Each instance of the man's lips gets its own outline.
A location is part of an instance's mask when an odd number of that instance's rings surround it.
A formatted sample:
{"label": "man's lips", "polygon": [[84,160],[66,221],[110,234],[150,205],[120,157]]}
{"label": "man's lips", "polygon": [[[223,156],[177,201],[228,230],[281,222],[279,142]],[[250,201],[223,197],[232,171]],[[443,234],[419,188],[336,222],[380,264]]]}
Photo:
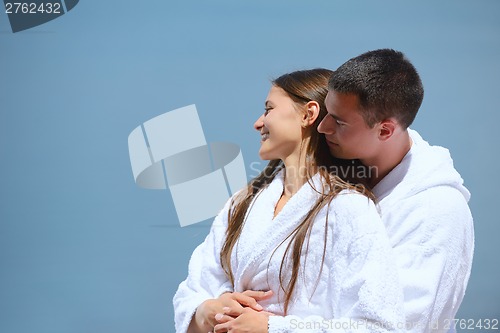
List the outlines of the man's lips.
{"label": "man's lips", "polygon": [[333,142],[329,140],[326,140],[328,145],[333,145],[338,146],[338,144]]}

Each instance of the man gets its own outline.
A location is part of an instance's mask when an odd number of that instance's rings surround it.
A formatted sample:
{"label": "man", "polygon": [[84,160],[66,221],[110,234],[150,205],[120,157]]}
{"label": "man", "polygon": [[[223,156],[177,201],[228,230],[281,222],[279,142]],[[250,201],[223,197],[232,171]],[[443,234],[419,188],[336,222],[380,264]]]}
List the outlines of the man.
{"label": "man", "polygon": [[384,223],[396,256],[400,279],[404,292],[404,304],[407,330],[414,332],[447,331],[453,328],[453,320],[464,296],[471,268],[474,242],[472,217],[467,203],[470,195],[457,171],[447,149],[431,146],[415,131],[408,129],[415,117],[423,99],[423,87],[417,71],[401,52],[388,49],[382,49],[365,53],[346,62],[335,71],[329,82],[329,90],[326,100],[328,114],[319,125],[318,131],[324,133],[332,155],[345,159],[358,159],[370,170],[369,183],[378,201]]}
{"label": "man", "polygon": [[[473,234],[473,220],[467,203],[470,195],[457,171],[447,150],[441,147],[431,146],[416,132],[408,128],[415,118],[423,98],[423,87],[417,71],[401,52],[386,49],[368,52],[348,61],[337,69],[330,79],[326,104],[328,113],[317,129],[324,134],[333,156],[344,159],[359,159],[370,173],[369,184],[377,199],[385,226],[393,247],[399,274],[400,283],[403,287],[406,322],[402,324],[408,332],[445,332],[454,329],[453,320],[462,301],[471,270],[474,241]],[[235,293],[231,297],[241,304],[246,304],[254,308],[258,298],[253,296]],[[231,320],[220,313],[215,319],[221,323]],[[242,310],[229,314],[236,318]]]}

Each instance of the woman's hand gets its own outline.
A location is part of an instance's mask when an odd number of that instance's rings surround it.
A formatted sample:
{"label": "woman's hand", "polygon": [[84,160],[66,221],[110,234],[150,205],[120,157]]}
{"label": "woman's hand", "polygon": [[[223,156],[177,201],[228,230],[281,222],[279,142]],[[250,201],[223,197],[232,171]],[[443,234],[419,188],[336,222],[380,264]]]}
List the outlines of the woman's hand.
{"label": "woman's hand", "polygon": [[233,319],[243,313],[244,308],[250,308],[256,311],[261,311],[263,307],[256,302],[258,301],[266,299],[272,296],[272,291],[266,291],[268,292],[248,290],[242,293],[232,292],[224,293],[216,299],[209,299],[205,301],[198,307],[188,328],[188,333],[205,333],[212,330],[214,326],[218,324],[215,318],[216,313],[222,313],[224,308],[228,310],[226,312],[231,314]]}
{"label": "woman's hand", "polygon": [[[227,332],[232,333],[268,333],[268,317],[274,314],[264,311],[256,311],[248,307],[243,309],[242,313],[233,312],[228,308],[224,308],[222,313],[217,313],[214,318],[220,323],[214,326],[213,333],[223,333]],[[233,317],[237,315],[237,318]]]}
{"label": "woman's hand", "polygon": [[247,307],[254,309],[256,311],[262,311],[263,309],[261,305],[257,302],[267,299],[273,295],[273,291],[258,291],[248,290],[242,293],[235,292],[231,293],[225,293],[221,295],[218,299],[225,308],[229,308],[234,318],[243,312],[243,309]]}
{"label": "woman's hand", "polygon": [[211,331],[217,323],[215,319],[215,315],[221,311],[224,307],[222,303],[217,299],[208,299],[198,306],[189,326],[187,330],[188,333],[205,333]]}

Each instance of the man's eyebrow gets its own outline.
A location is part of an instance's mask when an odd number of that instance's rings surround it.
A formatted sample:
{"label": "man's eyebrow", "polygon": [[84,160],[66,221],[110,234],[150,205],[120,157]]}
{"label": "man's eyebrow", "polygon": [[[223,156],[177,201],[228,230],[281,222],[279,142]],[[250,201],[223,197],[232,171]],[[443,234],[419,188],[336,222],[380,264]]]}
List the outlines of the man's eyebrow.
{"label": "man's eyebrow", "polygon": [[347,123],[345,120],[339,117],[338,116],[331,113],[329,113],[327,114],[333,117],[333,118],[341,122]]}

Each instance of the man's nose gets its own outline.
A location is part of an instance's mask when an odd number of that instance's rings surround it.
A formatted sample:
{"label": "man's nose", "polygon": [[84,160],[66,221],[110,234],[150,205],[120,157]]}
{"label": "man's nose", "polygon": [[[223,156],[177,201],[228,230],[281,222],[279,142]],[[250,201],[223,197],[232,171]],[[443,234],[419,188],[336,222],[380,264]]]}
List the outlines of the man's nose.
{"label": "man's nose", "polygon": [[336,133],[335,132],[335,122],[333,118],[331,116],[327,115],[328,116],[325,116],[318,126],[318,132],[328,135]]}

